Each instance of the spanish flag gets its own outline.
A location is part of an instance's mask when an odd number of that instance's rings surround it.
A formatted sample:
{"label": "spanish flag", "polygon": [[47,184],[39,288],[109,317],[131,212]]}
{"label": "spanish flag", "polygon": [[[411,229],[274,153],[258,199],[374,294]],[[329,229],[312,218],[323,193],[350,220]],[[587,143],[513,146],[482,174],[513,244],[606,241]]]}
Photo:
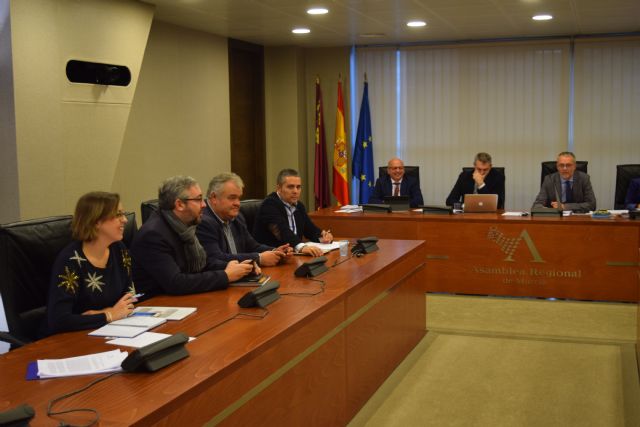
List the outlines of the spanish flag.
{"label": "spanish flag", "polygon": [[332,191],[339,206],[349,205],[348,181],[347,176],[347,145],[344,121],[344,109],[341,82],[341,78],[339,78],[338,85],[338,94],[336,122],[333,161],[333,184]]}

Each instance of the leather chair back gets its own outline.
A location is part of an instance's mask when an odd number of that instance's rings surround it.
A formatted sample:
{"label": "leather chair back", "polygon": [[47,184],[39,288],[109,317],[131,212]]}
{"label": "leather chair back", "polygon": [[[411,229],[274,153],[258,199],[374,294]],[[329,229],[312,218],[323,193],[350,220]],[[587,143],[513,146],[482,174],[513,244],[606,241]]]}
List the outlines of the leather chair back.
{"label": "leather chair back", "polygon": [[[544,178],[548,175],[557,171],[556,161],[546,161],[541,163],[541,180],[540,184],[542,185]],[[583,171],[581,172],[587,173],[588,165],[588,161],[576,161],[576,170]]]}
{"label": "leather chair back", "polygon": [[159,199],[153,199],[151,200],[145,201],[141,203],[141,217],[142,225],[150,217],[153,212],[157,212],[159,209]]}
{"label": "leather chair back", "polygon": [[0,226],[0,287],[10,335],[25,343],[33,341],[37,338],[37,333],[45,314],[52,267],[59,252],[71,242],[71,215],[66,215],[12,223]]}
{"label": "leather chair back", "polygon": [[240,212],[243,216],[246,222],[248,231],[253,234],[253,229],[255,221],[259,208],[263,201],[263,199],[249,199],[245,200],[241,200]]}
{"label": "leather chair back", "polygon": [[127,219],[127,223],[126,223],[123,235],[123,243],[129,248],[130,248],[134,238],[137,231],[137,224],[135,214],[135,212],[126,212],[125,214]]}
{"label": "leather chair back", "polygon": [[640,164],[625,164],[616,166],[616,183],[615,190],[614,209],[626,209],[624,204],[629,184],[632,179],[640,177]]}

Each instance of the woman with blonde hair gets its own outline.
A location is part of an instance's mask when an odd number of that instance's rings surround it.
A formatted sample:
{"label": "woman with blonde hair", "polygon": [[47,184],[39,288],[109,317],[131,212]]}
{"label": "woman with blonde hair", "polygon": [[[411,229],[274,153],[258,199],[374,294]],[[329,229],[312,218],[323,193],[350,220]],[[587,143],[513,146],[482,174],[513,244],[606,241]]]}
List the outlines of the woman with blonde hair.
{"label": "woman with blonde hair", "polygon": [[81,196],[77,203],[71,225],[73,241],[61,251],[56,260],[52,272],[47,311],[47,334],[100,327],[110,322],[124,318],[133,312],[135,301],[135,289],[131,277],[131,258],[126,247],[122,242],[124,227],[127,222],[118,194],[105,192],[91,192]]}

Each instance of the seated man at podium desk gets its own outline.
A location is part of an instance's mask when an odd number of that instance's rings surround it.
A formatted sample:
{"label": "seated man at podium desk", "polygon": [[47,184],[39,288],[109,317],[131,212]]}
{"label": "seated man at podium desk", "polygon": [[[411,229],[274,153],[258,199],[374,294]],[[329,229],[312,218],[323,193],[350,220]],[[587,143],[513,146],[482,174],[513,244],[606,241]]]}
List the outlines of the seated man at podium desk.
{"label": "seated man at podium desk", "polygon": [[290,169],[283,169],[278,174],[276,186],[276,191],[267,196],[260,207],[255,220],[253,236],[261,243],[274,247],[289,244],[296,252],[316,257],[322,255],[323,251],[315,246],[305,245],[303,238],[316,242],[329,243],[334,239],[330,230],[322,230],[315,225],[307,214],[304,204],[299,201],[302,189],[301,179],[297,171]]}
{"label": "seated man at podium desk", "polygon": [[533,207],[550,207],[563,210],[563,211],[588,212],[596,209],[596,199],[590,181],[589,175],[576,169],[576,159],[574,153],[565,151],[558,154],[557,159],[557,172],[547,175],[544,179],[539,193],[534,202]]}
{"label": "seated man at podium desk", "polygon": [[632,210],[640,208],[640,178],[635,178],[630,181],[628,189],[625,200],[625,209]]}
{"label": "seated man at podium desk", "polygon": [[384,202],[384,198],[388,196],[409,196],[409,201],[410,207],[415,208],[424,204],[419,181],[413,177],[405,175],[404,162],[398,158],[393,158],[388,162],[387,171],[387,175],[378,178],[375,185],[373,192],[370,197],[368,203],[376,204]]}
{"label": "seated man at podium desk", "polygon": [[202,210],[205,206],[201,189],[193,178],[186,176],[174,176],[164,181],[158,192],[159,210],[148,219],[136,234],[131,249],[133,260],[133,279],[137,289],[149,297],[160,293],[177,295],[203,292],[222,289],[226,289],[229,283],[238,280],[253,271],[253,263],[241,263],[234,261],[225,262],[208,259],[206,253],[196,235],[196,225],[201,222]]}
{"label": "seated man at podium desk", "polygon": [[221,173],[211,179],[207,192],[206,206],[203,211],[202,220],[197,226],[196,235],[210,258],[226,261],[236,260],[240,261],[251,260],[261,267],[276,265],[283,259],[292,254],[293,250],[287,243],[276,248],[271,246],[258,243],[249,232],[244,218],[240,213],[240,202],[243,192],[244,184],[240,176],[234,173]]}
{"label": "seated man at podium desk", "polygon": [[505,176],[497,170],[492,168],[492,158],[490,154],[483,152],[479,152],[474,159],[474,166],[473,170],[461,172],[454,186],[446,200],[446,206],[454,206],[455,203],[461,203],[465,194],[497,194],[498,198],[497,209],[504,209],[505,189]]}

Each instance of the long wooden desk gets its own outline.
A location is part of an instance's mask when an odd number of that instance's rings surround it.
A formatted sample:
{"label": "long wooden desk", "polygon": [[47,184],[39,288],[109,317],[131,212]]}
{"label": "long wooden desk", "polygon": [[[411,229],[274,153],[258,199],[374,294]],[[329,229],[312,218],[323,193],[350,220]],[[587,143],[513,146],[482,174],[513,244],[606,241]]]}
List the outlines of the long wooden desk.
{"label": "long wooden desk", "polygon": [[[316,278],[326,282],[325,291],[315,296],[285,295],[268,307],[269,314],[261,320],[239,318],[224,322],[240,312],[260,313],[262,309],[240,309],[235,302],[250,288],[238,288],[190,296],[152,298],[147,305],[196,306],[198,311],[183,321],[164,324],[153,331],[169,333],[183,331],[198,339],[186,345],[191,356],[155,373],[118,374],[57,405],[56,410],[84,407],[99,410],[102,425],[303,425],[345,425],[397,365],[425,334],[425,245],[423,241],[380,240],[380,251],[343,262]],[[99,376],[93,376],[25,381],[26,362],[44,358],[59,358],[115,349],[99,338],[87,336],[87,330],[53,336],[0,356],[0,412],[24,402],[31,404],[38,412],[32,426],[55,424],[45,415],[47,402],[53,398],[82,387]],[[294,257],[285,265],[264,270],[275,280],[280,280],[280,293],[312,293],[320,289],[320,283],[292,276],[295,267],[310,258]],[[76,424],[87,422],[91,416],[67,414],[63,420]],[[333,251],[327,264],[332,265],[339,256]]]}
{"label": "long wooden desk", "polygon": [[639,276],[640,222],[621,218],[593,219],[587,216],[575,216],[559,218],[503,217],[499,214],[425,215],[419,212],[397,213],[361,213],[345,214],[333,212],[335,207],[311,213],[314,222],[324,229],[331,229],[334,235],[357,237],[373,235],[383,238],[408,239],[422,239],[427,241],[427,291],[487,295],[551,297],[572,299],[638,302]]}

